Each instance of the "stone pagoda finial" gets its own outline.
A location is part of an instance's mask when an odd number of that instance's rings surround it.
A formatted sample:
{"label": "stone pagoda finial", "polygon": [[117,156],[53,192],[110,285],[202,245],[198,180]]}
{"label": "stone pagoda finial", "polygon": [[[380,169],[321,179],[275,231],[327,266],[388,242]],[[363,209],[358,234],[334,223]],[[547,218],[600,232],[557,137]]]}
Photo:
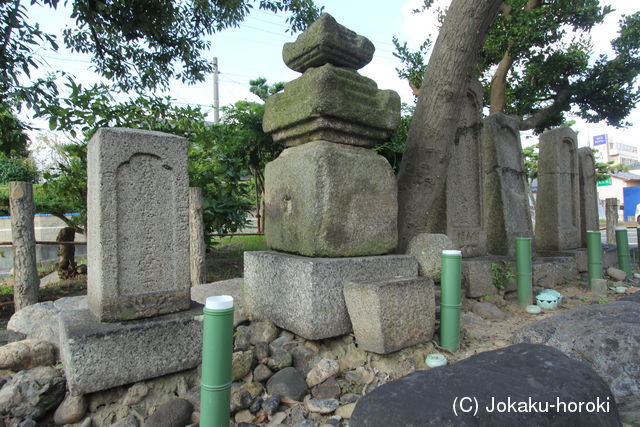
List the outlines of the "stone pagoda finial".
{"label": "stone pagoda finial", "polygon": [[283,142],[288,147],[319,140],[362,147],[371,147],[388,139],[399,123],[400,115],[400,98],[396,92],[388,90],[379,90],[374,81],[359,74],[356,70],[370,62],[375,48],[370,41],[339,24],[329,14],[324,14],[292,43],[285,44],[283,51],[284,62],[291,68],[304,74],[285,86],[284,92],[270,97],[266,103],[263,124],[264,131],[271,134],[274,140]]}
{"label": "stone pagoda finial", "polygon": [[303,73],[311,67],[317,67],[327,64],[358,70],[366,65],[371,61],[375,48],[372,42],[341,25],[330,15],[325,13],[292,43],[286,43],[283,48],[283,60],[290,69]]}

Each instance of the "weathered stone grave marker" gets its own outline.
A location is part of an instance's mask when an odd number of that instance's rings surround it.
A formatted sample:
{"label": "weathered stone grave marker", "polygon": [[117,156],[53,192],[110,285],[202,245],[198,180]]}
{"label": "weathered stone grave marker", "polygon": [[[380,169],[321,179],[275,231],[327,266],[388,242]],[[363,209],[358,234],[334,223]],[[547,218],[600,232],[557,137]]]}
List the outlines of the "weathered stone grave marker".
{"label": "weathered stone grave marker", "polygon": [[599,230],[598,199],[595,169],[595,161],[593,153],[590,147],[583,147],[578,149],[579,171],[580,205],[580,225],[581,247],[587,247],[586,232],[590,230]]}
{"label": "weathered stone grave marker", "polygon": [[464,257],[473,257],[486,255],[486,227],[485,210],[483,196],[484,185],[483,154],[481,144],[482,110],[482,87],[477,80],[472,78],[462,108],[456,142],[451,145],[451,157],[446,178],[446,189],[444,197],[439,200],[428,223],[428,232],[446,234],[462,252]]}
{"label": "weathered stone grave marker", "polygon": [[190,305],[188,222],[188,191],[186,141],[182,138],[156,132],[121,129],[100,129],[88,147],[88,261],[93,266],[88,278],[88,297],[90,310],[101,321],[130,320],[187,309]]}
{"label": "weathered stone grave marker", "polygon": [[484,168],[485,172],[484,191],[485,210],[487,219],[487,249],[490,254],[515,256],[515,237],[533,237],[532,226],[528,201],[526,191],[526,181],[519,128],[515,119],[501,113],[491,115],[483,120],[482,140]]}
{"label": "weathered stone grave marker", "polygon": [[190,297],[187,167],[187,141],[183,138],[157,132],[112,128],[99,129],[88,145],[88,309],[60,313],[61,356],[71,394],[83,394],[195,367],[199,363],[201,340],[201,306],[191,304]]}
{"label": "weathered stone grave marker", "polygon": [[580,235],[580,211],[577,144],[576,134],[570,129],[565,127],[548,131],[541,135],[539,142],[538,187],[536,205],[535,245],[538,250],[562,250],[578,248],[581,242]]}

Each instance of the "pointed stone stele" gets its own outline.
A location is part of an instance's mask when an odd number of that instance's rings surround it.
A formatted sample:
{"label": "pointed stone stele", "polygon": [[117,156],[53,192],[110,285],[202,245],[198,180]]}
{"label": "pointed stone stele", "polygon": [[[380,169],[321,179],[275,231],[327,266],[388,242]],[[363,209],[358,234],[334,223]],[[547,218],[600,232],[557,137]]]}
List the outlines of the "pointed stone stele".
{"label": "pointed stone stele", "polygon": [[329,14],[325,14],[313,24],[293,43],[286,44],[283,50],[284,60],[291,69],[305,72],[301,77],[285,85],[284,92],[270,97],[266,103],[263,124],[264,131],[271,134],[274,140],[282,142],[289,147],[317,140],[366,147],[371,147],[386,140],[398,125],[400,117],[400,98],[396,92],[389,90],[379,90],[373,80],[360,75],[355,71],[370,62],[374,49],[371,42],[340,25]]}
{"label": "pointed stone stele", "polygon": [[341,25],[330,15],[325,13],[316,21],[292,43],[285,43],[283,50],[283,60],[290,69],[303,73],[311,67],[317,67],[328,63],[341,67],[357,70],[368,64],[372,59],[375,49],[371,41],[365,37],[361,36]]}

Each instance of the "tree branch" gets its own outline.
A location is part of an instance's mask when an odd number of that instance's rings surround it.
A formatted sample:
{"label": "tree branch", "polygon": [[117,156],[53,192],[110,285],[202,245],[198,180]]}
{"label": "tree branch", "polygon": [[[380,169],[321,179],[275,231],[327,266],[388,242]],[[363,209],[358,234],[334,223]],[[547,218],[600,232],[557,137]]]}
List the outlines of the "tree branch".
{"label": "tree branch", "polygon": [[536,128],[539,124],[547,120],[553,116],[563,111],[567,110],[570,105],[571,98],[569,88],[565,87],[558,92],[552,104],[536,112],[526,119],[520,119],[519,124],[519,129],[523,131]]}
{"label": "tree branch", "polygon": [[[504,112],[506,105],[506,93],[507,85],[506,80],[511,68],[516,60],[516,56],[512,54],[511,50],[513,45],[513,40],[509,40],[507,48],[491,80],[491,85],[489,99],[490,113]],[[511,22],[513,18],[511,14],[512,8],[510,5],[502,4],[500,11],[504,19],[507,23]],[[541,6],[542,0],[529,0],[525,6],[525,11],[530,11]]]}
{"label": "tree branch", "polygon": [[16,17],[19,9],[21,0],[16,0],[13,10],[10,12],[9,17],[7,21],[8,25],[5,29],[5,33],[3,36],[3,43],[0,49],[0,57],[4,57],[6,53],[7,49],[11,36],[12,30],[16,27],[17,21]]}

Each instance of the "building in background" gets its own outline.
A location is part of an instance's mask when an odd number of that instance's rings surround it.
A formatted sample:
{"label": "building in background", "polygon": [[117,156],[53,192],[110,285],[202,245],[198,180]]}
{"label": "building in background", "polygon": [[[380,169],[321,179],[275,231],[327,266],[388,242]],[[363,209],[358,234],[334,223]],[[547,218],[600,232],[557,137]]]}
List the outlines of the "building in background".
{"label": "building in background", "polygon": [[639,153],[638,146],[634,143],[627,141],[624,142],[616,141],[611,138],[606,134],[592,136],[594,137],[588,142],[590,147],[597,150],[596,155],[596,160],[605,163],[611,161],[615,164],[621,164],[629,166],[636,165],[639,163]]}

